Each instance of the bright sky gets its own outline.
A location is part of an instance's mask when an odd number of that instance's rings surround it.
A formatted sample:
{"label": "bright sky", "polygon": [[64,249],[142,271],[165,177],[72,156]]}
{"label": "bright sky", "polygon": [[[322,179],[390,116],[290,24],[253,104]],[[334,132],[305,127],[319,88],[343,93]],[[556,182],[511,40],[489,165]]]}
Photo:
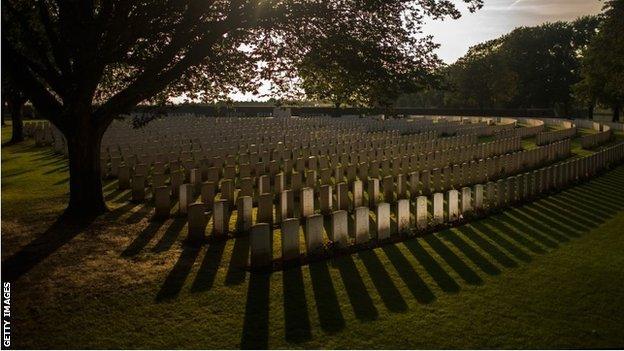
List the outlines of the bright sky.
{"label": "bright sky", "polygon": [[[474,13],[465,10],[462,17],[458,20],[433,21],[427,24],[424,29],[425,33],[433,35],[436,42],[442,44],[437,53],[445,62],[452,63],[467,52],[469,47],[478,43],[498,37],[509,32],[518,26],[532,26],[559,20],[572,20],[583,15],[598,14],[602,7],[602,2],[598,0],[484,0],[484,5],[482,9]],[[461,1],[453,0],[459,7],[465,9]]]}
{"label": "bright sky", "polygon": [[[459,20],[431,21],[424,26],[424,33],[434,35],[434,41],[442,45],[436,53],[447,63],[452,63],[467,52],[470,46],[501,36],[520,26],[532,26],[560,20],[572,20],[584,15],[599,14],[603,3],[599,0],[484,0],[483,9],[471,14],[461,0],[452,0],[459,8],[463,9],[463,15]],[[251,95],[234,94],[230,96],[235,100],[241,101],[254,99],[259,101],[258,97]]]}

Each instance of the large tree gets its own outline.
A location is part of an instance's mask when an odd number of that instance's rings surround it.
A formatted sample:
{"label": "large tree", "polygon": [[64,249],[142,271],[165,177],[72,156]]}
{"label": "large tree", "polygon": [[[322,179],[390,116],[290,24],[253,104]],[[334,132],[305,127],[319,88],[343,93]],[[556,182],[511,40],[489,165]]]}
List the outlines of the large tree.
{"label": "large tree", "polygon": [[[106,211],[100,175],[100,145],[103,134],[115,116],[127,112],[141,102],[186,94],[191,97],[211,101],[224,96],[233,90],[254,91],[260,79],[269,79],[281,87],[288,87],[287,80],[295,75],[297,64],[325,34],[347,26],[349,36],[362,38],[365,33],[376,30],[385,41],[400,43],[406,36],[418,34],[424,16],[441,17],[446,16],[457,17],[461,14],[450,1],[358,0],[325,1],[311,0],[288,1],[284,0],[101,0],[6,0],[2,7],[3,32],[2,37],[3,56],[13,73],[21,78],[16,82],[40,114],[52,122],[66,137],[69,151],[70,199],[66,213],[70,215],[98,214]],[[462,0],[474,9],[480,6],[482,0]]]}
{"label": "large tree", "polygon": [[24,140],[23,131],[23,117],[25,104],[27,100],[26,96],[22,92],[11,80],[8,74],[5,71],[2,76],[2,112],[4,116],[4,109],[6,108],[10,114],[12,126],[12,135],[9,144],[13,144],[18,143]]}
{"label": "large tree", "polygon": [[598,32],[584,52],[581,71],[582,79],[575,87],[576,93],[593,107],[596,102],[611,107],[613,111],[613,121],[617,121],[624,102],[624,0],[606,1],[601,18],[602,20],[598,28]]}
{"label": "large tree", "polygon": [[[387,107],[393,104],[400,95],[415,92],[435,82],[434,69],[441,63],[433,52],[435,46],[428,37],[419,39],[414,36],[402,37],[402,45],[383,40],[383,33],[371,31],[361,38],[349,36],[347,31],[341,31],[328,35],[309,51],[298,66],[298,72],[301,79],[301,86],[308,98],[331,102],[337,110],[344,104],[374,107]],[[414,50],[420,50],[417,54]]]}

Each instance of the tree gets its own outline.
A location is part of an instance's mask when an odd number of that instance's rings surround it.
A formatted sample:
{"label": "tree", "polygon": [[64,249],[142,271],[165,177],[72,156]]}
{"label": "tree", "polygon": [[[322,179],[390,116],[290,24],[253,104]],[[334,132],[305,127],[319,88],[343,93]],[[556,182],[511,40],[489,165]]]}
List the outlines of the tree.
{"label": "tree", "polygon": [[[387,42],[400,41],[407,36],[417,33],[425,15],[434,17],[459,16],[459,11],[448,1],[359,0],[329,1],[242,0],[220,1],[192,0],[108,0],[104,1],[6,0],[2,7],[3,35],[3,58],[17,77],[21,89],[41,115],[52,122],[66,137],[69,151],[70,197],[66,215],[95,215],[106,211],[100,175],[100,145],[103,134],[115,116],[129,111],[138,104],[147,101],[160,101],[184,93],[191,98],[213,101],[236,89],[245,92],[254,92],[261,78],[271,80],[279,87],[286,89],[295,72],[294,67],[324,35],[346,22],[354,22],[348,34],[357,37],[368,31],[379,31]],[[481,6],[481,0],[462,0],[474,8]]]}
{"label": "tree", "polygon": [[612,121],[618,121],[621,109],[624,103],[624,2],[620,0],[612,0],[605,3],[597,33],[583,54],[581,73],[583,79],[574,87],[579,97],[593,106],[596,102],[612,107],[613,113]]}
{"label": "tree", "polygon": [[[407,37],[403,39],[404,44],[400,46],[383,40],[378,32],[368,32],[360,38],[349,36],[347,30],[341,30],[326,36],[304,57],[298,68],[298,74],[302,80],[301,86],[309,99],[333,102],[338,114],[340,106],[344,104],[387,107],[393,104],[401,94],[412,93],[434,83],[433,69],[441,63],[432,51],[436,46],[427,41],[423,46],[415,37]],[[422,50],[417,54],[411,51],[416,48]]]}
{"label": "tree", "polygon": [[447,100],[456,101],[452,104],[464,107],[469,106],[475,106],[480,109],[498,107],[503,106],[511,101],[517,92],[518,74],[510,69],[499,48],[501,44],[500,40],[493,40],[472,47],[466,55],[460,59],[447,70],[447,76],[450,91]]}
{"label": "tree", "polygon": [[2,74],[2,100],[10,114],[12,123],[12,135],[9,144],[13,144],[18,143],[24,140],[23,133],[23,112],[25,104],[27,100],[26,96],[13,84],[7,74]]}

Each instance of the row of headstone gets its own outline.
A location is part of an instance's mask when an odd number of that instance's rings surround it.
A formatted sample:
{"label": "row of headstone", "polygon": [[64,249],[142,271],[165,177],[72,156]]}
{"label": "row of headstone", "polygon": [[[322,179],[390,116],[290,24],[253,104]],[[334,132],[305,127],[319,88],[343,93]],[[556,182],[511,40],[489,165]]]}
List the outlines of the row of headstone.
{"label": "row of headstone", "polygon": [[[555,165],[482,185],[478,184],[471,188],[466,186],[460,190],[450,190],[445,193],[435,193],[431,197],[421,196],[413,203],[406,199],[401,199],[392,206],[388,203],[379,203],[371,214],[369,207],[358,207],[353,214],[353,227],[349,229],[349,214],[343,210],[331,212],[331,229],[325,238],[322,214],[311,214],[306,217],[304,223],[303,241],[306,254],[313,254],[324,247],[326,240],[342,246],[363,244],[373,239],[384,240],[394,234],[411,233],[415,230],[425,230],[428,226],[456,222],[471,213],[502,208],[532,199],[550,191],[559,191],[576,183],[590,179],[614,163],[621,163],[624,159],[624,142],[586,157],[574,159]],[[250,241],[250,263],[253,268],[269,267],[273,260],[274,233],[269,223],[258,223],[251,226]],[[302,237],[299,219],[289,218],[284,220],[281,226],[281,260],[290,260],[300,258]],[[392,230],[392,220],[396,222],[396,229]],[[371,222],[375,229],[371,231]]]}
{"label": "row of headstone", "polygon": [[601,145],[609,142],[613,137],[613,133],[611,129],[593,134],[584,135],[580,139],[582,148],[587,149],[591,149]]}
{"label": "row of headstone", "polygon": [[554,131],[537,133],[536,138],[536,145],[543,145],[551,143],[557,141],[572,138],[576,135],[577,131],[576,127],[572,126],[572,127]]}
{"label": "row of headstone", "polygon": [[[235,181],[229,178],[218,181],[215,173],[208,181],[203,181],[202,170],[192,169],[187,182],[182,172],[178,171],[171,173],[169,184],[165,183],[167,177],[162,173],[154,173],[151,178],[151,186],[154,199],[157,191],[167,191],[174,197],[169,202],[179,201],[180,203],[193,201],[198,194],[210,209],[216,198],[226,200],[230,208],[234,205],[237,197],[246,196],[252,197],[254,203],[258,202],[261,196],[265,195],[277,203],[282,192],[289,190],[297,194],[303,187],[311,189],[312,195],[323,211],[331,210],[333,206],[339,209],[347,210],[360,206],[366,193],[369,203],[374,204],[380,201],[390,202],[395,199],[412,198],[422,194],[427,195],[435,191],[440,191],[495,179],[558,160],[570,154],[570,144],[569,140],[542,147],[475,162],[465,163],[431,171],[413,172],[406,174],[390,175],[379,178],[377,174],[367,175],[367,168],[357,170],[351,166],[345,175],[339,167],[340,172],[334,174],[334,178],[330,179],[331,174],[323,173],[319,180],[315,171],[307,171],[305,180],[300,172],[293,172],[289,178],[280,173],[271,178],[267,175],[262,175],[255,179],[248,177]],[[132,201],[141,202],[145,200],[147,183],[145,167],[131,174],[130,168],[122,165],[118,169],[118,185],[121,190],[132,188]]]}

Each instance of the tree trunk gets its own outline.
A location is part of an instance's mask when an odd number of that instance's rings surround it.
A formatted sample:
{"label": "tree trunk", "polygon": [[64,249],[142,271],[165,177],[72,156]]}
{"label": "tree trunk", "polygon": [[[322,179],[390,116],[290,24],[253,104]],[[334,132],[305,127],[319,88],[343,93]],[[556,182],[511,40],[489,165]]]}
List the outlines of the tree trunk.
{"label": "tree trunk", "polygon": [[11,144],[18,143],[24,140],[24,122],[22,118],[22,107],[24,107],[24,103],[11,103],[11,127],[12,131],[11,138]]}
{"label": "tree trunk", "polygon": [[91,120],[91,116],[88,115],[79,119],[75,119],[77,125],[72,128],[71,132],[65,134],[67,141],[68,149],[70,180],[70,201],[65,213],[66,216],[78,219],[91,218],[108,211],[103,196],[100,161],[100,149],[102,137],[106,128],[103,126],[92,126],[96,123]]}
{"label": "tree trunk", "polygon": [[339,102],[334,102],[334,106],[335,110],[334,113],[334,117],[340,117],[341,115],[340,109],[341,103]]}
{"label": "tree trunk", "polygon": [[613,107],[613,115],[612,120],[613,122],[617,122],[619,119],[620,110],[620,106],[618,105],[617,105]]}
{"label": "tree trunk", "polygon": [[23,116],[22,112],[24,104],[24,101],[20,100],[14,100],[9,103],[9,107],[11,116],[12,124],[12,136],[10,142],[12,144],[24,141],[23,132]]}
{"label": "tree trunk", "polygon": [[595,105],[596,104],[592,103],[589,105],[588,112],[588,116],[589,120],[593,120],[594,118],[594,113]]}

